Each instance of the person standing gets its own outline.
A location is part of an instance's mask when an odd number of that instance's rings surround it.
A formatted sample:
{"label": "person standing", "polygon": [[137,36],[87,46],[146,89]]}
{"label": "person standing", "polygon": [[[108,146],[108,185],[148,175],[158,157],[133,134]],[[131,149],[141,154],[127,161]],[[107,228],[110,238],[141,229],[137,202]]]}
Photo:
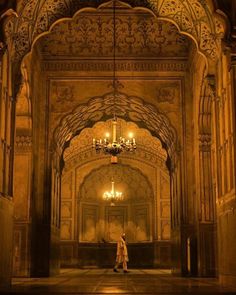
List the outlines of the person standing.
{"label": "person standing", "polygon": [[127,262],[129,261],[128,256],[128,250],[127,250],[125,233],[123,233],[120,238],[118,242],[117,243],[116,263],[113,270],[114,272],[118,272],[118,268],[121,263],[123,264],[123,272],[126,273],[128,272],[127,267]]}

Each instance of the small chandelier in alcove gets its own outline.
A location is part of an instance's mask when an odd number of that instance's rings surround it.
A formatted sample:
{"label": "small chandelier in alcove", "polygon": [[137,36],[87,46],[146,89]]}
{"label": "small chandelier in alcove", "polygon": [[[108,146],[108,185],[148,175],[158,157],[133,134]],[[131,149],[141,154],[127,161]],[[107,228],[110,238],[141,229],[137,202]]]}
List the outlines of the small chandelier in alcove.
{"label": "small chandelier in alcove", "polygon": [[128,139],[121,137],[121,136],[117,138],[117,127],[116,104],[116,100],[120,98],[117,90],[120,84],[116,76],[116,16],[115,12],[116,8],[116,0],[113,0],[113,80],[112,84],[113,92],[112,96],[113,98],[113,109],[112,132],[111,141],[108,132],[104,139],[93,139],[93,148],[98,152],[102,151],[103,153],[111,155],[111,163],[117,163],[117,155],[123,151],[127,151],[132,152],[136,150],[136,141],[131,132]]}
{"label": "small chandelier in alcove", "polygon": [[111,190],[109,193],[108,191],[104,192],[103,197],[104,200],[107,201],[111,202],[111,206],[114,206],[116,201],[122,201],[124,199],[123,194],[122,192],[119,192],[115,190],[115,182],[113,181],[111,182],[112,186]]}

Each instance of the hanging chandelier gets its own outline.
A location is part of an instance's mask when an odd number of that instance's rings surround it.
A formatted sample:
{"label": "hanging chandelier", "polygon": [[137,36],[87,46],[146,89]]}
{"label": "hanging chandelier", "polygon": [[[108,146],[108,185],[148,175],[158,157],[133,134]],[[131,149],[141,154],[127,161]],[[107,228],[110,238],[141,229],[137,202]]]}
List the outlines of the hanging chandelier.
{"label": "hanging chandelier", "polygon": [[103,153],[111,155],[111,163],[117,163],[117,155],[123,151],[134,152],[136,149],[136,142],[134,137],[132,133],[129,134],[129,140],[122,137],[117,138],[117,125],[116,106],[116,101],[119,97],[119,94],[117,90],[119,88],[120,84],[116,76],[116,16],[115,12],[116,8],[116,0],[113,0],[113,80],[112,84],[113,92],[113,111],[112,128],[112,132],[111,141],[110,138],[109,133],[107,133],[104,139],[93,139],[93,148],[98,152],[102,151]]}
{"label": "hanging chandelier", "polygon": [[103,151],[103,153],[108,154],[109,154],[114,157],[115,157],[123,151],[134,151],[136,148],[136,143],[135,138],[134,138],[132,133],[129,134],[130,139],[126,139],[121,137],[117,140],[117,120],[115,117],[112,121],[112,139],[111,141],[109,140],[110,134],[108,133],[107,132],[104,139],[93,139],[93,146],[97,152]]}
{"label": "hanging chandelier", "polygon": [[122,192],[119,192],[115,190],[115,182],[113,181],[111,182],[112,186],[111,190],[109,193],[108,191],[104,192],[103,197],[104,200],[107,201],[111,202],[111,205],[114,206],[116,201],[122,201],[124,197],[123,196]]}

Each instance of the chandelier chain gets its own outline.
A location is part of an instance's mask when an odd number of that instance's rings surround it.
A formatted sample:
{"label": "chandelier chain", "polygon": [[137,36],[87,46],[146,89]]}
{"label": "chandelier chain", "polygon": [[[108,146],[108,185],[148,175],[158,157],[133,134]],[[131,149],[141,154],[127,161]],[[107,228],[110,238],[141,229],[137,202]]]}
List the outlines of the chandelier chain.
{"label": "chandelier chain", "polygon": [[112,157],[112,163],[117,163],[117,155],[124,151],[130,151],[132,152],[136,150],[136,145],[135,138],[131,134],[130,139],[126,139],[121,136],[117,139],[117,122],[116,105],[117,101],[115,100],[119,98],[118,90],[119,84],[116,74],[116,42],[117,44],[116,35],[116,0],[113,0],[113,9],[112,13],[113,19],[113,75],[112,79],[113,79],[112,83],[113,91],[112,99],[113,103],[113,114],[112,127],[112,131],[111,142],[108,134],[104,139],[100,139],[96,140],[94,137],[93,142],[93,148],[98,152],[102,151],[106,154],[110,154]]}

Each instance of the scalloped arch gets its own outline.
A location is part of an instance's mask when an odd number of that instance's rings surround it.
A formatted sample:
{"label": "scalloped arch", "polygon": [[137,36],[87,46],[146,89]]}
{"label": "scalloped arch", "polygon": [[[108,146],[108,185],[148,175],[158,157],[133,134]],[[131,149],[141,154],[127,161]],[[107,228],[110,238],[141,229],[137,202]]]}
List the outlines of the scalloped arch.
{"label": "scalloped arch", "polygon": [[[124,6],[128,4],[132,7],[144,7],[150,10],[156,16],[175,23],[181,32],[191,37],[197,45],[199,52],[211,61],[215,61],[219,53],[219,43],[225,32],[225,24],[222,18],[214,12],[212,0],[204,0],[200,1],[196,0],[127,0]],[[55,1],[45,0],[23,0],[18,7],[18,13],[19,17],[15,18],[15,22],[12,36],[15,60],[21,61],[26,54],[30,51],[34,42],[41,35],[49,31],[52,25],[59,20],[63,18],[71,18],[75,13],[84,8],[97,8],[112,1],[102,0],[59,0]],[[7,32],[9,36],[12,32]],[[123,3],[118,0],[116,2]]]}
{"label": "scalloped arch", "polygon": [[[95,173],[97,173],[101,172],[103,176],[100,178],[104,181],[107,181],[106,177],[107,175],[109,179],[109,175],[108,171],[112,171],[111,173],[116,176],[121,180],[126,181],[128,180],[127,175],[132,174],[128,172],[130,171],[134,171],[142,178],[142,182],[141,180],[140,183],[144,183],[150,189],[150,193],[148,197],[153,201],[154,197],[154,192],[153,187],[147,176],[139,169],[130,165],[126,164],[121,164],[117,166],[112,166],[108,164],[109,165],[102,165],[96,168],[91,170],[86,176],[84,176],[83,180],[80,185],[79,190],[81,193],[83,187],[88,179]],[[125,173],[121,173],[120,172],[119,170],[125,170]],[[122,174],[120,176],[119,173]],[[81,202],[82,198],[80,198]],[[116,177],[115,182],[117,179]],[[138,187],[138,182],[137,185]]]}
{"label": "scalloped arch", "polygon": [[178,144],[177,133],[175,129],[171,124],[168,118],[164,114],[160,113],[154,105],[145,103],[143,99],[133,96],[128,96],[124,93],[120,92],[117,93],[117,98],[114,105],[113,93],[109,92],[102,96],[98,96],[90,99],[88,103],[79,105],[69,114],[62,118],[59,125],[54,132],[53,145],[58,151],[58,153],[62,154],[63,150],[67,147],[71,139],[80,133],[83,128],[93,126],[98,121],[104,121],[113,117],[114,111],[118,117],[126,119],[124,120],[135,122],[139,127],[148,129],[152,134],[160,139],[164,148],[166,148],[169,157],[171,160],[178,149]]}

